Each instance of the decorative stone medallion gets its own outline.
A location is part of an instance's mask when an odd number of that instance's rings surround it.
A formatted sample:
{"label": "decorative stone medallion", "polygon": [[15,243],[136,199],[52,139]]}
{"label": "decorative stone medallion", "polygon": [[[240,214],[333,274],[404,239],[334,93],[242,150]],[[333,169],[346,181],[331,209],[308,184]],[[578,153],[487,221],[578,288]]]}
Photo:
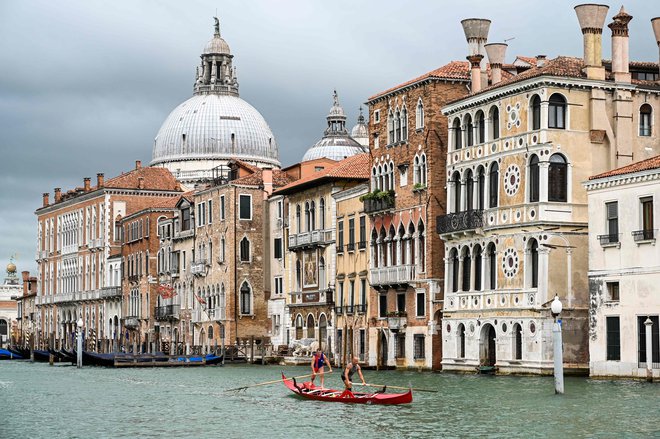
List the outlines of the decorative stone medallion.
{"label": "decorative stone medallion", "polygon": [[504,185],[505,191],[508,196],[513,196],[518,190],[520,186],[521,182],[521,173],[520,169],[517,165],[513,164],[507,168],[504,177]]}
{"label": "decorative stone medallion", "polygon": [[519,266],[519,260],[517,252],[514,248],[507,248],[504,252],[503,257],[502,266],[504,273],[507,278],[511,278],[515,277],[518,272]]}

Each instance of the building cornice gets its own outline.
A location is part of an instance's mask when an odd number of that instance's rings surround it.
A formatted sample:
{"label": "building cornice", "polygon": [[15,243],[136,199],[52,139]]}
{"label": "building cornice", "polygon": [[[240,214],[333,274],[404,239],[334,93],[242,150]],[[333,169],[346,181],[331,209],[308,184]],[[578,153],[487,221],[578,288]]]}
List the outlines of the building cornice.
{"label": "building cornice", "polygon": [[587,181],[582,183],[586,190],[589,191],[631,184],[660,180],[660,168],[653,169],[631,173],[600,178]]}
{"label": "building cornice", "polygon": [[391,97],[411,90],[416,88],[420,88],[431,84],[432,83],[442,83],[451,84],[462,83],[467,84],[471,83],[469,79],[462,79],[458,78],[450,79],[435,77],[427,77],[414,82],[384,93],[366,101],[365,104],[370,106],[383,100],[387,100]]}
{"label": "building cornice", "polygon": [[106,195],[129,195],[152,196],[162,196],[166,195],[175,196],[182,195],[181,191],[145,189],[115,188],[110,188],[104,187],[90,192],[81,194],[65,200],[58,202],[36,209],[34,213],[38,215],[54,212],[63,208],[67,208],[80,203],[91,200],[98,197],[103,197]]}
{"label": "building cornice", "polygon": [[337,201],[343,201],[357,197],[365,194],[369,192],[369,186],[367,183],[363,183],[350,188],[332,194],[332,197]]}

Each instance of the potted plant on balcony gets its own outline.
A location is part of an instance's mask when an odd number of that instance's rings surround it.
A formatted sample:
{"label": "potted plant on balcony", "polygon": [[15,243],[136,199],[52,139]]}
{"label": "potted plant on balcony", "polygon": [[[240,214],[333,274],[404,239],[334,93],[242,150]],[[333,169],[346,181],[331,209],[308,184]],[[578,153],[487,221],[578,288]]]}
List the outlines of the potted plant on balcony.
{"label": "potted plant on balcony", "polygon": [[401,326],[405,326],[406,322],[407,313],[404,311],[391,311],[387,313],[387,321],[389,329],[393,332],[398,332]]}
{"label": "potted plant on balcony", "polygon": [[424,184],[420,183],[415,183],[413,186],[412,191],[415,192],[420,192],[426,189],[428,187]]}

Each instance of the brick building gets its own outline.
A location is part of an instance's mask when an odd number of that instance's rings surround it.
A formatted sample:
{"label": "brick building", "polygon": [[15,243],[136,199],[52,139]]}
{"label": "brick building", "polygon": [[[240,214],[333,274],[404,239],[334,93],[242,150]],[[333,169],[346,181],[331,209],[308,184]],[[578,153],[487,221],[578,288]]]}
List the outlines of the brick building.
{"label": "brick building", "polygon": [[36,329],[36,323],[38,316],[35,301],[37,294],[37,278],[33,276],[27,271],[22,271],[22,294],[18,295],[15,299],[17,303],[17,328],[12,340],[12,344],[22,347],[31,347],[35,339],[34,336]]}

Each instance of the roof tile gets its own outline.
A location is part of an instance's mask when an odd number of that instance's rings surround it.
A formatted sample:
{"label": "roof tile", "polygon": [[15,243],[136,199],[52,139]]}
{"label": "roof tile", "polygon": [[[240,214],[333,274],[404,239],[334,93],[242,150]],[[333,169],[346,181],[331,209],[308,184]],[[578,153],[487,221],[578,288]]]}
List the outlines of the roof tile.
{"label": "roof tile", "polygon": [[622,167],[589,177],[589,180],[593,180],[603,178],[633,173],[643,171],[655,169],[660,169],[660,155],[641,161]]}
{"label": "roof tile", "polygon": [[313,182],[329,180],[344,179],[353,179],[368,180],[370,177],[370,153],[364,153],[352,156],[340,161],[335,165],[327,169],[315,173],[308,176],[292,182],[275,191],[275,193],[284,193],[289,192],[294,188],[306,186]]}

